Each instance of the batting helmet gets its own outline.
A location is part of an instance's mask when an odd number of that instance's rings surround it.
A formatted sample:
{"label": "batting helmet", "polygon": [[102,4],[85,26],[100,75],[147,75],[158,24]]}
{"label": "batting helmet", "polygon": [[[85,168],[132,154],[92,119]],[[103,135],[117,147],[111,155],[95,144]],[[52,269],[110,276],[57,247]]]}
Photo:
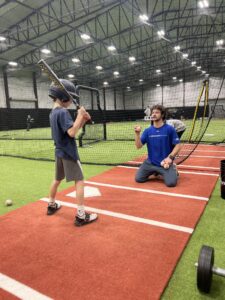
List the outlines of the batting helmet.
{"label": "batting helmet", "polygon": [[[49,97],[50,97],[55,100],[56,99],[58,99],[62,101],[63,102],[65,102],[69,101],[68,96],[63,90],[58,87],[53,83],[50,87],[49,92]],[[76,95],[76,89],[74,85],[71,81],[64,79],[60,79],[60,81],[64,86],[68,93],[73,97],[77,96]]]}

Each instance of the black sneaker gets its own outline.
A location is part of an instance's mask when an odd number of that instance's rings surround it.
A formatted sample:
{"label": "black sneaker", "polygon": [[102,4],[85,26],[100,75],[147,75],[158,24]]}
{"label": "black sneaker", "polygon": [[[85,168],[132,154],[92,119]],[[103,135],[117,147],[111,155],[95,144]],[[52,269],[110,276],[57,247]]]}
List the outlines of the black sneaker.
{"label": "black sneaker", "polygon": [[61,204],[59,202],[55,202],[53,205],[49,203],[47,209],[47,215],[52,215],[56,212],[61,208]]}
{"label": "black sneaker", "polygon": [[98,217],[97,214],[90,214],[86,212],[85,213],[85,217],[83,218],[78,217],[80,216],[76,216],[74,224],[77,226],[82,226],[90,223],[96,220],[97,220]]}

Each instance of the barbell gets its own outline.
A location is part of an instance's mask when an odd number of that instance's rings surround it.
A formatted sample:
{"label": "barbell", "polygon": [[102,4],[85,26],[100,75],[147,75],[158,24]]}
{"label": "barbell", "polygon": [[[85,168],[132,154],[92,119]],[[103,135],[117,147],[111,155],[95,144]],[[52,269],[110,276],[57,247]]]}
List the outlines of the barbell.
{"label": "barbell", "polygon": [[225,277],[225,269],[219,268],[214,266],[214,248],[204,245],[201,248],[198,260],[198,263],[194,263],[197,268],[197,285],[198,289],[202,292],[209,293],[210,291],[212,280],[212,275],[215,274],[220,276]]}

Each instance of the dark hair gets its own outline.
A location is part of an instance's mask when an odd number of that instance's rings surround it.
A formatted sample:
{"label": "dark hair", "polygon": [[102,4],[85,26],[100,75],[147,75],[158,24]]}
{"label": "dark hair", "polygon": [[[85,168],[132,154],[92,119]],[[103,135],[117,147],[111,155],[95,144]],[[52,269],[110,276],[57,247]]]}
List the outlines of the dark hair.
{"label": "dark hair", "polygon": [[151,115],[153,111],[154,110],[158,110],[160,111],[162,116],[162,120],[165,121],[167,116],[167,110],[163,105],[157,104],[158,105],[154,105],[151,109]]}

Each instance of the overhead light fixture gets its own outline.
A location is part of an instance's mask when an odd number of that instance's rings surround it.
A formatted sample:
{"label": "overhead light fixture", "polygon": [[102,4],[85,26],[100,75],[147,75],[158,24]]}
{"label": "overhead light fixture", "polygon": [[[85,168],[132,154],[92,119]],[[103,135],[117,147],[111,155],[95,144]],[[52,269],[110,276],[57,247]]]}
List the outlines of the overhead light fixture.
{"label": "overhead light fixture", "polygon": [[68,74],[69,79],[70,78],[74,78],[74,75],[72,74]]}
{"label": "overhead light fixture", "polygon": [[130,62],[133,62],[137,59],[133,56],[130,56],[129,59]]}
{"label": "overhead light fixture", "polygon": [[179,79],[179,82],[183,82],[183,79]]}
{"label": "overhead light fixture", "polygon": [[117,75],[118,77],[119,73],[118,71],[114,71],[113,73],[116,77]]}
{"label": "overhead light fixture", "polygon": [[104,68],[102,66],[98,65],[96,67],[97,70],[102,70]]}
{"label": "overhead light fixture", "polygon": [[164,30],[161,30],[157,32],[160,37],[164,36],[165,34]]}
{"label": "overhead light fixture", "polygon": [[201,68],[201,66],[197,66],[197,70],[200,70]]}
{"label": "overhead light fixture", "polygon": [[90,38],[90,36],[88,34],[84,33],[79,36],[84,40],[89,40]]}
{"label": "overhead light fixture", "polygon": [[41,49],[41,52],[45,54],[50,54],[51,52],[52,51],[46,48],[42,48],[44,49]]}
{"label": "overhead light fixture", "polygon": [[193,61],[191,62],[192,66],[196,65],[196,61]]}
{"label": "overhead light fixture", "polygon": [[185,52],[183,55],[183,58],[187,58],[188,56],[187,52],[186,54]]}
{"label": "overhead light fixture", "polygon": [[13,61],[11,61],[7,63],[11,66],[18,66],[18,63]]}
{"label": "overhead light fixture", "polygon": [[200,1],[199,0],[198,5],[200,8],[205,8],[209,7],[209,4],[207,0],[202,0],[204,1]]}
{"label": "overhead light fixture", "polygon": [[140,15],[139,16],[140,20],[144,22],[148,21],[148,16],[144,14]]}
{"label": "overhead light fixture", "polygon": [[76,63],[80,62],[80,59],[78,58],[72,58],[72,60],[75,64]]}
{"label": "overhead light fixture", "polygon": [[0,36],[0,42],[3,41],[7,40],[6,39],[4,36]]}
{"label": "overhead light fixture", "polygon": [[160,84],[156,84],[156,87],[160,87]]}
{"label": "overhead light fixture", "polygon": [[139,79],[139,82],[143,82],[143,79]]}
{"label": "overhead light fixture", "polygon": [[175,51],[179,51],[180,50],[180,46],[178,45],[179,46],[175,46],[174,49]]}
{"label": "overhead light fixture", "polygon": [[111,45],[106,48],[110,51],[115,51],[116,49],[116,47],[112,45]]}
{"label": "overhead light fixture", "polygon": [[178,78],[176,77],[171,78],[174,80],[175,80]]}
{"label": "overhead light fixture", "polygon": [[157,68],[156,73],[160,73],[161,71],[162,70],[158,69]]}
{"label": "overhead light fixture", "polygon": [[103,85],[107,86],[105,85],[108,85],[108,83],[109,82],[105,81],[104,80]]}
{"label": "overhead light fixture", "polygon": [[224,44],[224,40],[222,38],[221,40],[217,40],[216,42],[217,46],[222,46]]}
{"label": "overhead light fixture", "polygon": [[205,73],[207,72],[202,70],[202,74],[207,74]]}

